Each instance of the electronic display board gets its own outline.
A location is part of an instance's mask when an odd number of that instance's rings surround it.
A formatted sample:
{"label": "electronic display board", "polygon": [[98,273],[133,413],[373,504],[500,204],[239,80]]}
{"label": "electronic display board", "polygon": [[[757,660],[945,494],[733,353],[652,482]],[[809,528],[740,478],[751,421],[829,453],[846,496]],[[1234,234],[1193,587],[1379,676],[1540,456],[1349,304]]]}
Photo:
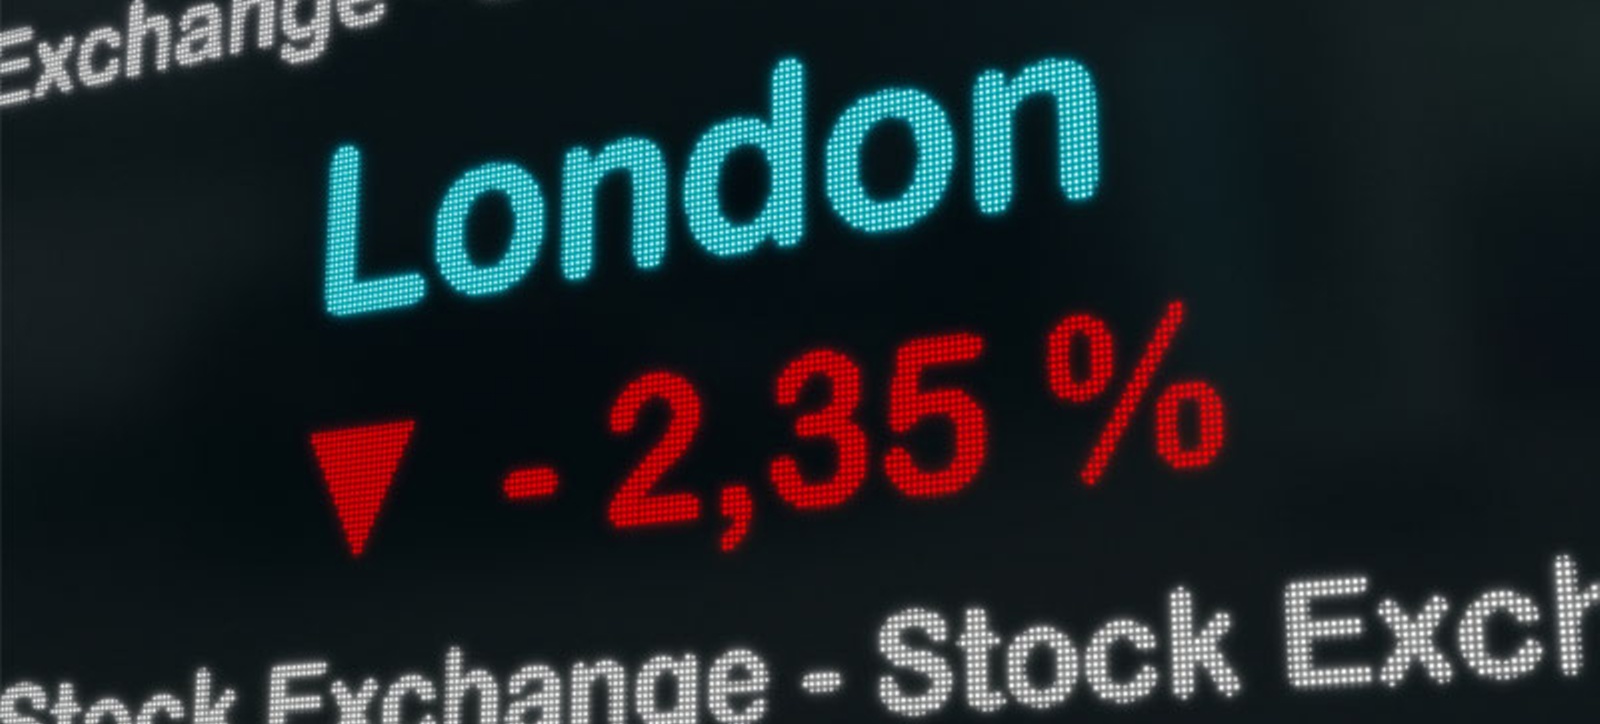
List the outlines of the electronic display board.
{"label": "electronic display board", "polygon": [[1600,508],[1596,283],[1600,283],[1600,7],[1591,2],[539,2],[535,0],[5,0],[0,33],[0,724],[753,724],[757,722],[1589,722],[1600,720]]}

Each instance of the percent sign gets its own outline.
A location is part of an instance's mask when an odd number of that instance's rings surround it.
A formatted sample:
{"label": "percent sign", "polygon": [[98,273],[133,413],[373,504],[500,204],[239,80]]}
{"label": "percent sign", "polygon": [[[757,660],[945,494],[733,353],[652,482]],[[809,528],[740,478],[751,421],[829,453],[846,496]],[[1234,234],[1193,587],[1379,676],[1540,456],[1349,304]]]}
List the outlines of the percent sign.
{"label": "percent sign", "polygon": [[[1156,398],[1154,419],[1158,455],[1173,469],[1193,469],[1209,465],[1223,446],[1226,437],[1223,400],[1208,382],[1187,379],[1165,387]],[[1107,324],[1100,317],[1079,313],[1064,317],[1048,336],[1046,358],[1050,388],[1058,398],[1077,405],[1098,399],[1108,388],[1115,369],[1115,343]],[[1169,304],[1100,431],[1098,438],[1079,475],[1085,484],[1093,486],[1102,478],[1184,319],[1186,306],[1180,299]],[[1186,405],[1194,408],[1198,419],[1198,434],[1192,444],[1185,444],[1179,417]],[[1087,359],[1087,370],[1079,369],[1074,357]],[[1080,344],[1086,345],[1085,354],[1075,354]]]}

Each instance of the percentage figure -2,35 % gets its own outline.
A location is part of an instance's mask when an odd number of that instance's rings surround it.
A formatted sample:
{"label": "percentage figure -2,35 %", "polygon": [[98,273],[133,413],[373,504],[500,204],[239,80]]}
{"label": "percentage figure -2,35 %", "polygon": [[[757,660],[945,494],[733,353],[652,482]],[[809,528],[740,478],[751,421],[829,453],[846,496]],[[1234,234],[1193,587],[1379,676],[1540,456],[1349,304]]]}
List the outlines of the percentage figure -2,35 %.
{"label": "percentage figure -2,35 %", "polygon": [[[848,353],[828,347],[805,350],[780,367],[772,388],[772,404],[781,413],[793,416],[792,441],[780,444],[764,470],[774,496],[786,507],[807,515],[841,507],[856,497],[874,468],[904,499],[923,500],[955,496],[976,480],[988,456],[989,417],[979,395],[949,378],[982,361],[986,340],[973,332],[957,332],[913,338],[896,347],[884,407],[887,419],[881,427],[865,423],[861,407],[866,395],[862,365]],[[657,368],[629,380],[610,403],[607,428],[614,437],[633,437],[646,408],[666,413],[666,425],[623,476],[606,503],[606,518],[616,531],[686,526],[703,520],[709,507],[722,522],[720,549],[727,553],[739,548],[749,533],[756,508],[753,490],[760,485],[737,481],[724,483],[709,500],[677,478],[674,469],[699,438],[706,418],[700,389],[688,376]],[[404,419],[313,432],[311,445],[353,558],[361,556],[416,426],[414,420]],[[1208,381],[1182,380],[1163,387],[1155,396],[1153,422],[1158,456],[1176,471],[1209,466],[1222,448],[1226,439],[1224,403]],[[1115,338],[1102,318],[1077,312],[1061,319],[1045,337],[1044,370],[1050,393],[1066,403],[1085,404],[1105,397],[1117,375]],[[1171,301],[1121,385],[1078,476],[1092,486],[1103,477],[1186,319],[1183,301]],[[553,466],[534,465],[515,468],[500,482],[505,500],[520,503],[553,498],[562,480]],[[949,439],[937,454],[913,454],[909,441],[928,425]],[[830,464],[802,464],[796,448],[802,445],[829,453]],[[1185,410],[1193,410],[1197,435],[1184,435],[1181,419]],[[806,388],[826,392],[824,400],[801,399]],[[874,446],[870,441],[877,429],[887,439]]]}

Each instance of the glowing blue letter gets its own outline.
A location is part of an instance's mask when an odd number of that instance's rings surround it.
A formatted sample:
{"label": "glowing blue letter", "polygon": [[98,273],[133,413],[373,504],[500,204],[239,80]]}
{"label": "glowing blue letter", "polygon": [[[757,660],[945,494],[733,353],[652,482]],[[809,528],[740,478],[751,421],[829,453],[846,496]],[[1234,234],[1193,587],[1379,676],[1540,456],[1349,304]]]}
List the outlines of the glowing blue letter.
{"label": "glowing blue letter", "polygon": [[356,280],[360,212],[361,158],[359,149],[352,145],[343,145],[335,151],[329,167],[324,292],[325,310],[332,316],[341,317],[411,306],[420,301],[426,293],[426,282],[419,273],[410,272],[363,281]]}
{"label": "glowing blue letter", "polygon": [[630,174],[633,197],[632,224],[632,253],[635,267],[642,270],[656,268],[663,260],[667,242],[667,171],[661,150],[652,141],[636,138],[625,138],[610,144],[593,157],[583,148],[572,148],[566,155],[563,169],[561,267],[566,280],[577,281],[587,277],[593,265],[594,249],[594,221],[597,189],[605,174],[614,170],[626,170]]}
{"label": "glowing blue letter", "polygon": [[[705,132],[696,143],[689,157],[684,184],[684,205],[691,233],[704,248],[718,256],[734,256],[752,252],[768,237],[781,246],[797,245],[804,233],[804,122],[805,110],[804,67],[797,59],[782,59],[773,71],[771,83],[771,124],[749,116],[722,121]],[[772,182],[767,202],[753,221],[735,226],[722,211],[719,196],[719,182],[723,164],[732,151],[745,145],[761,149],[770,165]]]}
{"label": "glowing blue letter", "polygon": [[1013,116],[1021,100],[1038,93],[1050,93],[1056,100],[1059,185],[1069,201],[1083,201],[1094,197],[1099,179],[1099,150],[1097,97],[1092,78],[1084,67],[1070,60],[1046,59],[1027,68],[1008,84],[1000,71],[988,70],[979,75],[973,90],[975,146],[974,153],[975,196],[981,213],[992,215],[1006,212],[1013,196]]}
{"label": "glowing blue letter", "polygon": [[[455,290],[470,296],[492,295],[504,292],[521,280],[532,267],[544,234],[544,201],[536,180],[523,167],[510,163],[488,163],[468,171],[455,181],[445,195],[436,216],[435,257],[441,275]],[[509,200],[512,213],[512,230],[509,245],[499,262],[483,268],[474,264],[466,248],[465,229],[469,212],[478,199],[489,192],[502,192]]]}
{"label": "glowing blue letter", "polygon": [[[840,116],[826,144],[825,157],[825,191],[835,211],[850,225],[865,232],[874,233],[904,229],[916,223],[937,206],[946,192],[955,162],[954,134],[947,115],[937,102],[922,92],[910,89],[890,88],[860,99]],[[909,125],[917,151],[912,180],[898,198],[876,202],[868,196],[860,177],[860,152],[871,129],[879,122],[890,118],[903,120]]]}

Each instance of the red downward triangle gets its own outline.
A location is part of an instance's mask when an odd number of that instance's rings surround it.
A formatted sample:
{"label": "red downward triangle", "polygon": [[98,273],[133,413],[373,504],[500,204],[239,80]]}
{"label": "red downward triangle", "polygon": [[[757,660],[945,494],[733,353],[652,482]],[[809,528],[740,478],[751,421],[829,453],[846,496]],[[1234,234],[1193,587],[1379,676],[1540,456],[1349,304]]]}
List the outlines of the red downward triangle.
{"label": "red downward triangle", "polygon": [[414,419],[394,422],[326,430],[312,433],[311,442],[353,558],[360,557],[383,501],[393,481],[399,463],[414,429]]}

